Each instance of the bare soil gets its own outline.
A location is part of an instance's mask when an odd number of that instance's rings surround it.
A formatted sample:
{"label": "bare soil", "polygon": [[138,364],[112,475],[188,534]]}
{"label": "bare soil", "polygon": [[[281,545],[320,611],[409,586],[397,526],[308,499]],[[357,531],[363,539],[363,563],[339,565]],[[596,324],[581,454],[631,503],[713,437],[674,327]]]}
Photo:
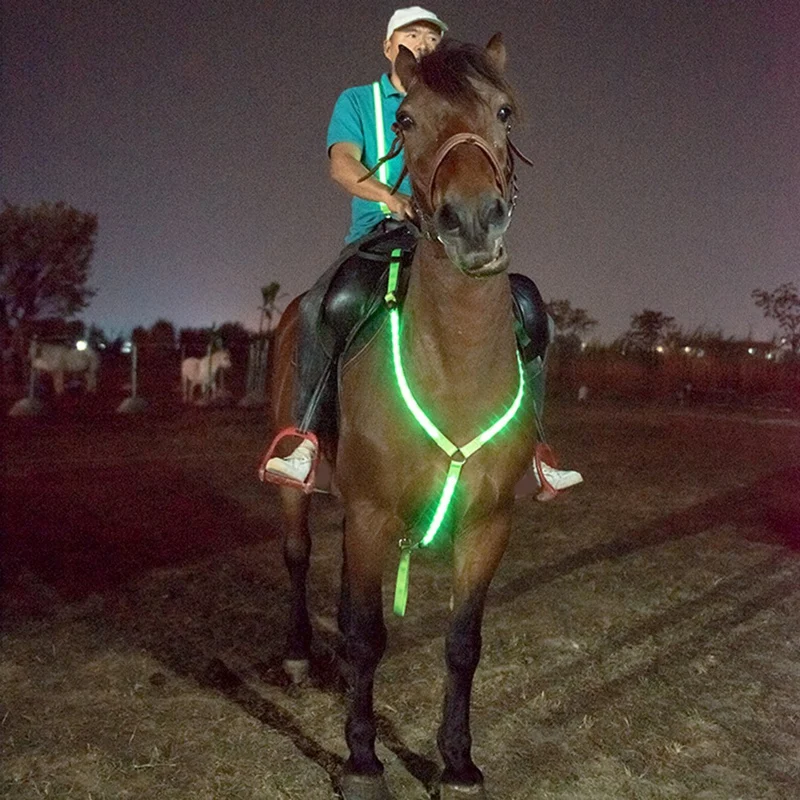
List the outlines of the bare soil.
{"label": "bare soil", "polygon": [[[13,800],[39,798],[258,799],[327,800],[346,753],[342,732],[344,707],[332,629],[340,569],[341,511],[333,498],[316,497],[310,599],[317,623],[316,655],[309,687],[290,687],[280,672],[287,584],[281,556],[276,496],[254,478],[267,430],[259,411],[195,409],[140,417],[71,413],[33,420],[6,420],[3,433],[4,515],[0,681],[0,796]],[[549,431],[564,463],[583,471],[586,483],[551,504],[519,500],[512,542],[489,595],[472,715],[475,754],[493,800],[652,800],[663,798],[778,800],[800,797],[800,429],[796,420],[688,411],[552,406]],[[440,555],[414,561],[408,615],[401,621],[389,613],[395,561],[387,565],[385,591],[389,644],[376,685],[380,753],[398,800],[435,797],[439,760],[434,741],[440,711],[449,593],[448,561]]]}

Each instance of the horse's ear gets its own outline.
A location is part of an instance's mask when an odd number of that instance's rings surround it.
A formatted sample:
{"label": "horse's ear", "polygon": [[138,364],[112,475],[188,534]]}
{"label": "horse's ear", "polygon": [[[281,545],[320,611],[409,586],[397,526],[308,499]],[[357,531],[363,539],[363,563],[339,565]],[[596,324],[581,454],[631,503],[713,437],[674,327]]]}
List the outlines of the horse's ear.
{"label": "horse's ear", "polygon": [[398,53],[394,63],[395,71],[403,87],[407,91],[415,76],[417,68],[417,62],[415,56],[409,49],[402,45],[400,45]]}
{"label": "horse's ear", "polygon": [[496,69],[498,73],[502,74],[505,69],[507,55],[505,46],[503,42],[502,34],[499,31],[492,36],[485,49],[486,54],[489,60]]}

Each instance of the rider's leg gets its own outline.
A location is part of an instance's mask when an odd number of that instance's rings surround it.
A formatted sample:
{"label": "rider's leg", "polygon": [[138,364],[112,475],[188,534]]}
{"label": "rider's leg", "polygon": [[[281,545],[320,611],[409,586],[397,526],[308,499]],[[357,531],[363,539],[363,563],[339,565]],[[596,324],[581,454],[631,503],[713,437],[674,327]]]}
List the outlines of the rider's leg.
{"label": "rider's leg", "polygon": [[[313,432],[320,435],[331,432],[331,427],[335,425],[335,403],[338,358],[344,347],[350,332],[361,318],[372,286],[368,285],[370,280],[375,281],[381,272],[379,265],[363,261],[356,253],[337,266],[333,275],[323,275],[324,288],[317,285],[301,300],[299,312],[298,366],[296,376],[294,405],[293,409],[297,430],[302,433]],[[272,457],[265,466],[268,472],[302,482],[308,476],[316,454],[316,448],[311,439],[306,438],[285,458]]]}
{"label": "rider's leg", "polygon": [[[385,255],[397,246],[406,251],[413,249],[416,240],[409,229],[396,226],[387,230],[379,230],[344,251],[342,257],[325,274],[302,300],[300,306],[300,336],[297,351],[302,354],[298,366],[294,410],[296,424],[300,432],[332,433],[335,427],[337,367],[339,357],[352,331],[365,316],[386,264]],[[305,439],[288,457],[270,459],[266,466],[267,471],[302,482],[307,478],[317,451],[310,439]]]}
{"label": "rider's leg", "polygon": [[[553,336],[552,323],[538,288],[532,280],[521,274],[509,274],[514,302],[514,308],[517,325],[517,339],[520,346],[526,383],[532,395],[539,438],[544,442],[543,418],[546,376],[546,353]],[[583,477],[576,471],[558,469],[542,461],[535,465],[534,473],[540,485],[540,492],[536,499],[550,500],[560,492],[583,481]]]}

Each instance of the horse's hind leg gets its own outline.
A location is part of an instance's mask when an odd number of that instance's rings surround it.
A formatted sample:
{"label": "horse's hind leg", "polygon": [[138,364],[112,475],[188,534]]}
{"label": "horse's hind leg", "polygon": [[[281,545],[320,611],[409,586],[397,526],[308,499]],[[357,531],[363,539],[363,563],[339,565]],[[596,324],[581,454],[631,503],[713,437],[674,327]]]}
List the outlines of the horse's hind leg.
{"label": "horse's hind leg", "polygon": [[457,542],[455,550],[454,607],[451,624],[446,640],[446,662],[448,671],[442,721],[438,735],[438,744],[445,766],[442,776],[441,800],[453,800],[466,797],[482,800],[487,797],[483,785],[483,775],[471,758],[471,736],[469,716],[473,678],[480,659],[482,641],[481,630],[485,599],[488,587],[505,549],[510,529],[510,515],[502,512],[490,523],[471,530]]}
{"label": "horse's hind leg", "polygon": [[311,547],[308,523],[310,497],[295,489],[282,488],[280,491],[284,514],[283,556],[290,578],[290,615],[283,666],[284,670],[294,683],[301,683],[308,675],[312,631],[308,611],[306,586]]}

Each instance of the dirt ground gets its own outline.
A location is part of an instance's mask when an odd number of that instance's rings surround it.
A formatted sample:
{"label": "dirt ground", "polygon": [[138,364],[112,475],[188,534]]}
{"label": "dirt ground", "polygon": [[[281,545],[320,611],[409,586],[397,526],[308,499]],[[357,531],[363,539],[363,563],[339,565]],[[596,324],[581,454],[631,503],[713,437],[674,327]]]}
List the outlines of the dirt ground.
{"label": "dirt ground", "polygon": [[[332,498],[316,497],[310,598],[318,629],[313,683],[302,689],[288,686],[279,669],[287,594],[275,494],[254,479],[267,428],[257,410],[193,410],[134,418],[80,414],[4,422],[4,521],[0,682],[0,796],[5,798],[327,800],[344,757],[343,702],[330,629],[338,588],[341,512]],[[490,593],[472,711],[474,751],[493,800],[651,800],[774,800],[800,797],[800,432],[797,420],[686,410],[551,407],[549,428],[564,463],[582,470],[587,483],[549,505],[527,498],[518,502],[513,540]],[[435,797],[439,760],[434,741],[440,710],[450,578],[445,560],[420,558],[413,564],[408,615],[400,621],[389,614],[395,562],[387,565],[386,604],[390,643],[376,685],[380,753],[398,800]]]}

